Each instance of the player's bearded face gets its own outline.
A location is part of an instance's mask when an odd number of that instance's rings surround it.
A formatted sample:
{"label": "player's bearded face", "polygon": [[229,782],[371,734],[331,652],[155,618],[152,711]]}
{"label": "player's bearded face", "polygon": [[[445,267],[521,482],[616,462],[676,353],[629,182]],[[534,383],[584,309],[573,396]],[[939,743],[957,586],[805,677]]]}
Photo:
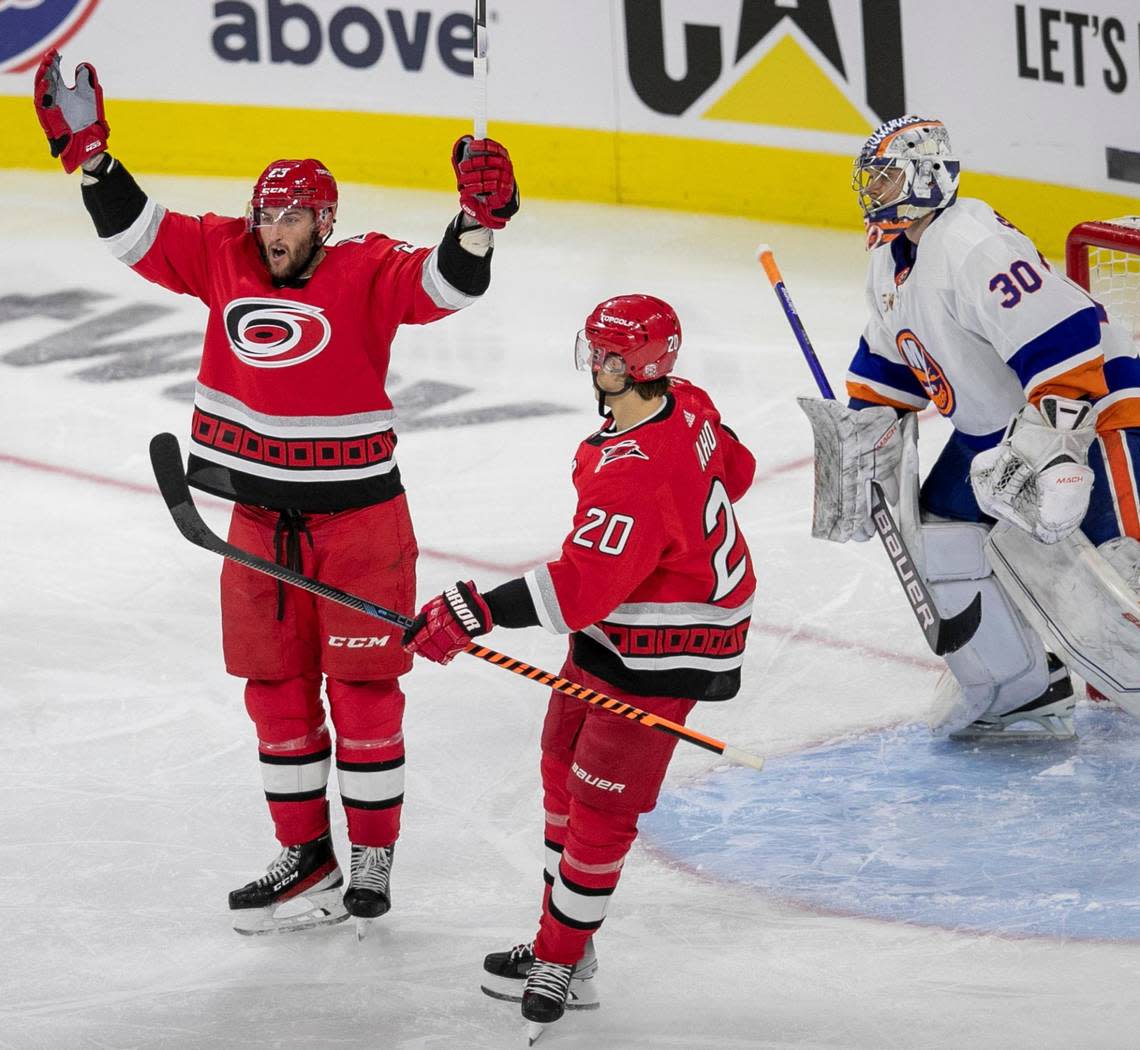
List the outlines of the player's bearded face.
{"label": "player's bearded face", "polygon": [[273,279],[277,281],[287,281],[300,276],[309,266],[323,243],[314,213],[308,208],[259,209],[255,229],[261,256]]}

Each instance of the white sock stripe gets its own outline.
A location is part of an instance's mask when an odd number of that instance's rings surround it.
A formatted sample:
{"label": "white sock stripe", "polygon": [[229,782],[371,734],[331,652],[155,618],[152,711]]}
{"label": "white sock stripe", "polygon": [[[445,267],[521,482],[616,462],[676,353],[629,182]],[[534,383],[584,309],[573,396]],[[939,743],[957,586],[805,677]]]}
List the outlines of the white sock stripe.
{"label": "white sock stripe", "polygon": [[587,924],[599,923],[604,919],[612,893],[612,889],[597,893],[581,893],[568,887],[562,877],[555,880],[552,890],[551,901],[558,911],[575,922]]}
{"label": "white sock stripe", "polygon": [[259,762],[265,793],[279,795],[301,794],[322,790],[326,787],[331,769],[331,757],[319,761],[297,764]]}
{"label": "white sock stripe", "polygon": [[545,870],[552,880],[557,880],[561,857],[561,853],[548,846],[544,846],[545,858]]}
{"label": "white sock stripe", "polygon": [[338,768],[337,777],[341,795],[364,802],[379,802],[395,798],[403,794],[405,782],[405,769],[402,765],[393,769],[363,772]]}
{"label": "white sock stripe", "polygon": [[549,811],[544,811],[545,822],[555,827],[564,827],[568,825],[569,819],[568,814],[556,813]]}

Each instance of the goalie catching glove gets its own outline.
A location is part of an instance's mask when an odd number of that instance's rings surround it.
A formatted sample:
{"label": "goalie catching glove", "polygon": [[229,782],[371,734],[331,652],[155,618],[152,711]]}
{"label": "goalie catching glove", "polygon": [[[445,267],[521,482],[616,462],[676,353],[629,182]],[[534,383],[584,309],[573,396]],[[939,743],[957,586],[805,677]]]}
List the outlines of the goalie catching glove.
{"label": "goalie catching glove", "polygon": [[1039,406],[1027,404],[1014,414],[999,445],[975,455],[970,468],[971,484],[980,509],[990,516],[1013,523],[1046,544],[1056,543],[1078,527],[1087,513],[1094,473],[1087,465],[1087,451],[1096,435],[1091,405],[1050,395],[1042,398]]}
{"label": "goalie catching glove", "polygon": [[79,165],[106,150],[109,128],[104,112],[103,93],[94,68],[89,63],[80,63],[75,70],[75,87],[66,87],[60,69],[61,55],[53,48],[44,54],[36,73],[34,85],[34,102],[38,120],[48,140],[52,156],[59,158],[66,172],[73,172]]}
{"label": "goalie catching glove", "polygon": [[887,407],[851,409],[834,400],[802,397],[796,400],[811,422],[815,446],[815,485],[813,507],[812,536],[837,542],[864,541],[876,534],[870,513],[870,484],[874,480],[880,484],[889,503],[897,503],[899,495],[899,472],[904,440],[902,423],[894,409]]}
{"label": "goalie catching glove", "polygon": [[438,663],[447,664],[475,637],[487,633],[494,625],[489,607],[472,581],[457,583],[426,603],[403,635],[402,644],[406,650]]}

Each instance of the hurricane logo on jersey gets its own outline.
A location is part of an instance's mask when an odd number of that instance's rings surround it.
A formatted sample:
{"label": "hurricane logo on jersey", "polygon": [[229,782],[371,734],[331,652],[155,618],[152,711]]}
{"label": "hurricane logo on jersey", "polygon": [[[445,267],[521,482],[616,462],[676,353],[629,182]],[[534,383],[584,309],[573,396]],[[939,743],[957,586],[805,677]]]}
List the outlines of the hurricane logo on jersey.
{"label": "hurricane logo on jersey", "polygon": [[244,364],[260,368],[278,368],[292,366],[311,359],[323,350],[331,338],[331,327],[321,308],[289,300],[244,298],[231,301],[224,310],[224,322],[231,349]]}
{"label": "hurricane logo on jersey", "polygon": [[956,399],[953,388],[947,379],[942,368],[926,349],[919,338],[909,329],[901,329],[896,336],[896,345],[903,360],[910,368],[923,387],[935,408],[944,416],[949,417],[956,407]]}
{"label": "hurricane logo on jersey", "polygon": [[0,72],[21,73],[34,69],[45,51],[52,47],[62,48],[90,17],[99,0],[0,0]]}
{"label": "hurricane logo on jersey", "polygon": [[594,472],[599,473],[603,467],[612,462],[627,458],[638,458],[649,461],[649,456],[641,450],[636,440],[629,439],[605,446],[601,450],[601,455]]}

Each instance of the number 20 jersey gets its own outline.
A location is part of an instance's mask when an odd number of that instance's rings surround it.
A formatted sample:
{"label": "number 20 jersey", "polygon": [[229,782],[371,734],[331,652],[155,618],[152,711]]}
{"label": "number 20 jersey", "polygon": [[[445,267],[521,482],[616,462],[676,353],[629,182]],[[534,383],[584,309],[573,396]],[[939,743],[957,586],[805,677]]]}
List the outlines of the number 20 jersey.
{"label": "number 20 jersey", "polygon": [[732,507],[749,490],[755,470],[754,456],[725,426],[707,393],[686,381],[675,378],[659,412],[629,429],[615,432],[612,420],[579,446],[572,470],[578,502],[571,532],[564,542],[560,558],[524,575],[542,625],[556,633],[572,633],[573,657],[578,666],[630,694],[724,700],[737,693],[756,582],[750,554]]}

